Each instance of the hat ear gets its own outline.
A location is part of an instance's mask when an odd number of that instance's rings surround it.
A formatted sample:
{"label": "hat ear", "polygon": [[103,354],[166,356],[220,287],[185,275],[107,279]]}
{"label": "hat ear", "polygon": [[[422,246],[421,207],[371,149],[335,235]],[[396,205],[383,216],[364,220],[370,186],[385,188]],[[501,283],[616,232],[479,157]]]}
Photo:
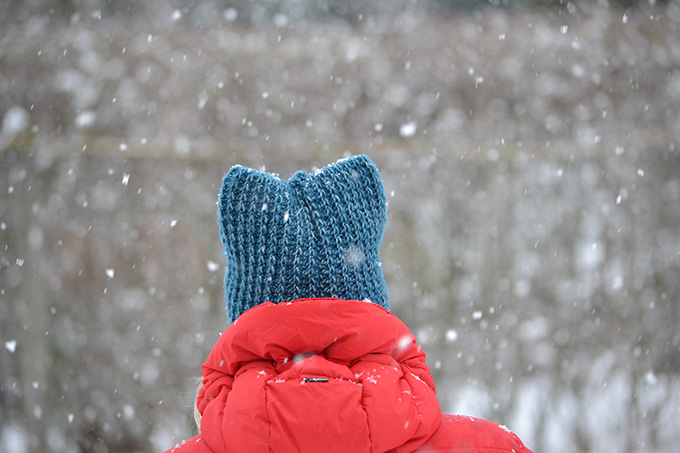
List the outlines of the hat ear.
{"label": "hat ear", "polygon": [[296,173],[290,181],[297,198],[301,200],[309,213],[309,225],[320,251],[316,257],[319,265],[315,273],[323,295],[351,299],[368,299],[388,308],[387,293],[379,256],[379,250],[387,219],[387,208],[383,185],[377,168],[367,156],[358,155],[337,162],[308,175],[303,172]]}
{"label": "hat ear", "polygon": [[387,220],[387,201],[381,176],[376,166],[367,155],[356,155],[336,162],[315,172],[313,177],[323,192],[340,203],[339,213],[345,212],[353,218],[359,213],[363,214],[367,219],[382,224],[381,231]]}
{"label": "hat ear", "polygon": [[318,170],[313,175],[322,178],[326,177],[342,179],[359,182],[366,184],[373,189],[378,189],[382,192],[382,181],[378,170],[376,166],[368,156],[364,155],[356,155],[339,160],[332,164]]}
{"label": "hat ear", "polygon": [[231,168],[229,172],[223,178],[221,191],[218,200],[218,216],[222,243],[225,244],[235,226],[242,226],[249,222],[252,223],[254,217],[267,210],[270,204],[274,203],[276,199],[280,197],[280,188],[284,184],[277,176],[238,165]]}
{"label": "hat ear", "polygon": [[286,199],[286,182],[271,174],[240,166],[235,166],[224,176],[221,190],[218,200],[218,220],[221,240],[225,248],[226,261],[225,280],[225,292],[228,314],[232,321],[245,310],[266,301],[273,286],[269,281],[276,272],[275,267],[284,248],[280,236],[284,234],[289,202]]}

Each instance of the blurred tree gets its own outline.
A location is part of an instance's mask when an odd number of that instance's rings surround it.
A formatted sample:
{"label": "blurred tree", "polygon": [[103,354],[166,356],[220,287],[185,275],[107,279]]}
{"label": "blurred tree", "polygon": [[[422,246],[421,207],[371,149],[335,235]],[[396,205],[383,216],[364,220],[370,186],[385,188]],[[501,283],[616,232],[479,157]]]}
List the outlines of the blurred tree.
{"label": "blurred tree", "polygon": [[[463,14],[486,8],[508,8],[517,9],[538,8],[573,8],[582,1],[551,0],[400,0],[379,2],[364,0],[284,0],[276,2],[269,0],[187,0],[171,3],[160,0],[116,0],[13,0],[0,0],[0,21],[24,21],[33,15],[47,15],[51,17],[70,19],[75,15],[94,15],[105,20],[112,18],[138,18],[152,23],[171,17],[174,11],[191,16],[199,23],[212,23],[223,21],[258,26],[271,26],[273,21],[281,25],[285,21],[341,19],[357,24],[366,18],[398,13],[413,12],[437,14]],[[601,5],[630,8],[669,3],[669,0],[597,0]]]}

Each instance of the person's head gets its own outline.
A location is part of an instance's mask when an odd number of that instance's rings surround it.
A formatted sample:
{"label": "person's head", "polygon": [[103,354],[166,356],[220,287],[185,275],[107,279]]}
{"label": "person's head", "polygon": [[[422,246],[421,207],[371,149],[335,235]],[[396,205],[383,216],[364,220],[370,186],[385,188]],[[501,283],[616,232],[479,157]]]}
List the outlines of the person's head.
{"label": "person's head", "polygon": [[379,256],[379,249],[387,220],[387,203],[381,178],[376,166],[367,156],[361,155],[344,159],[310,174],[298,170],[288,181],[271,174],[236,165],[225,175],[218,203],[218,217],[221,239],[226,251],[225,291],[227,310],[231,323],[247,310],[264,302],[284,302],[302,298],[333,297],[343,299],[369,300],[389,309],[387,291]]}

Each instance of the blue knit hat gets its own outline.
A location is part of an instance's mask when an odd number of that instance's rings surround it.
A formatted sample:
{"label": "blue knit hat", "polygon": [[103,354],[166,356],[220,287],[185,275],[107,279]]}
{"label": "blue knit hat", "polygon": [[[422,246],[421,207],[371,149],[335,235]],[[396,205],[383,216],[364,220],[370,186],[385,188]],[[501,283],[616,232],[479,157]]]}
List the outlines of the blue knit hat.
{"label": "blue knit hat", "polygon": [[368,300],[389,309],[387,291],[379,256],[379,249],[387,220],[387,203],[381,178],[375,165],[365,154],[344,159],[311,174],[299,170],[287,182],[274,175],[236,165],[225,175],[218,203],[218,217],[221,239],[225,247],[227,262],[225,280],[226,305],[229,317],[232,322],[245,311],[264,302],[281,302],[310,297],[336,297],[342,299]]}

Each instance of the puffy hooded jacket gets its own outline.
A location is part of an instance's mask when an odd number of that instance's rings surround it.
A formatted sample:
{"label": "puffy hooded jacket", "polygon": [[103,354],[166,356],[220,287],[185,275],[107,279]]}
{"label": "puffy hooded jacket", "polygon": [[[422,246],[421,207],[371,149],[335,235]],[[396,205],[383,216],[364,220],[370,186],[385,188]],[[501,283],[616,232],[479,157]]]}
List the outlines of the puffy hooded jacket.
{"label": "puffy hooded jacket", "polygon": [[486,452],[530,452],[516,436],[500,425],[481,419],[441,414],[433,380],[425,361],[425,355],[410,331],[395,315],[374,303],[327,299],[303,299],[281,304],[265,303],[248,310],[227,328],[202,366],[203,384],[197,398],[197,407],[202,416],[200,434],[167,451],[172,453],[265,452]]}

